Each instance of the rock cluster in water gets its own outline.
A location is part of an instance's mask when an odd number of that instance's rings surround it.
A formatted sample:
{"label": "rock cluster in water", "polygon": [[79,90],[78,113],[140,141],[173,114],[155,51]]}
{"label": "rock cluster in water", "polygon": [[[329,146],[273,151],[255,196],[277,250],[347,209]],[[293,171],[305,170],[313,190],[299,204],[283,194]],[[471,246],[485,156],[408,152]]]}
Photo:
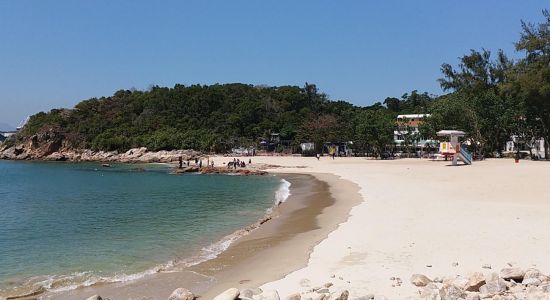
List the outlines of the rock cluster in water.
{"label": "rock cluster in water", "polygon": [[188,167],[176,168],[172,171],[175,174],[194,173],[209,174],[227,174],[248,176],[249,175],[264,175],[268,172],[261,170],[257,169],[237,168],[238,169],[223,167],[204,167],[200,168],[197,166],[186,166]]}

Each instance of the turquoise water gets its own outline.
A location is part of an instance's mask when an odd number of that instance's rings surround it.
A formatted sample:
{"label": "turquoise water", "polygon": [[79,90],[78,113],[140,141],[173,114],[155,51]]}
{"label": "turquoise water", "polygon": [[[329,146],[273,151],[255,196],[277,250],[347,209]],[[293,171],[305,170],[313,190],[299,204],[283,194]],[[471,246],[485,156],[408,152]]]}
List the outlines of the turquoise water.
{"label": "turquoise water", "polygon": [[110,169],[91,163],[44,163],[0,161],[0,296],[19,286],[45,286],[51,289],[69,289],[82,284],[86,285],[99,281],[116,281],[141,276],[159,266],[169,267],[173,264],[190,264],[213,257],[227,246],[230,239],[221,240],[236,230],[258,220],[275,201],[277,190],[284,186],[280,178],[273,176],[250,177],[215,175],[169,175],[168,167],[161,165],[114,165]]}

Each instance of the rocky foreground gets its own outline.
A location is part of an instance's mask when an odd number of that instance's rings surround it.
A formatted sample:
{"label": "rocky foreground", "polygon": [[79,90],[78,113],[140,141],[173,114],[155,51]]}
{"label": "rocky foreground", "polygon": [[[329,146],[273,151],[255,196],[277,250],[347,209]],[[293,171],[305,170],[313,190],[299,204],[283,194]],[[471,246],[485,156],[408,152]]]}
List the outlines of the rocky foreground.
{"label": "rocky foreground", "polygon": [[[538,300],[550,300],[550,276],[544,274],[535,268],[523,269],[510,265],[497,272],[491,272],[491,266],[484,265],[485,272],[474,272],[465,277],[460,276],[445,278],[435,278],[431,279],[421,274],[413,274],[409,280],[411,284],[419,288],[417,295],[411,295],[404,299],[453,300],[478,300],[482,299],[505,300],[519,299]],[[305,289],[285,298],[285,300],[345,300],[349,299],[362,300],[386,300],[385,296],[372,294],[356,297],[350,297],[350,291],[336,288],[330,281],[321,286]],[[258,288],[240,290],[236,288],[231,288],[213,298],[216,300],[281,300],[277,291],[264,291]],[[192,300],[200,298],[184,288],[178,288],[169,296],[168,300]],[[390,280],[393,286],[398,287],[403,284],[402,279],[393,277]],[[86,300],[102,300],[101,296],[95,295]],[[309,282],[305,278],[303,282]]]}

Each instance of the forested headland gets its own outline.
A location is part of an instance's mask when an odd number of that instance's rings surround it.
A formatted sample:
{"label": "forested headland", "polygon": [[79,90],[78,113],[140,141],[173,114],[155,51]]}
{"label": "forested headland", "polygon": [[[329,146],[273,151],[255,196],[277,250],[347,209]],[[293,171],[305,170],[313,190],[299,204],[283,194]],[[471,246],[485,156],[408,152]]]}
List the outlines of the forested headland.
{"label": "forested headland", "polygon": [[423,139],[437,138],[436,131],[443,129],[457,129],[465,131],[473,151],[489,156],[500,153],[511,136],[516,136],[518,143],[528,144],[544,137],[547,154],[550,137],[550,12],[545,10],[543,22],[538,24],[522,23],[520,39],[514,44],[520,57],[512,60],[502,51],[494,53],[484,49],[471,51],[460,58],[457,67],[446,63],[441,66],[442,78],[438,81],[447,94],[439,96],[413,91],[398,98],[391,97],[367,107],[360,107],[345,101],[330,99],[313,84],[306,83],[302,86],[257,86],[239,83],[207,85],[176,85],[172,88],[155,86],[145,91],[133,90],[121,90],[108,97],[94,98],[80,102],[73,109],[55,109],[35,114],[18,134],[6,140],[1,147],[8,148],[25,142],[37,135],[47,135],[59,139],[65,148],[116,151],[122,152],[131,148],[146,147],[150,150],[194,149],[205,152],[224,152],[236,147],[257,147],[262,140],[269,139],[272,133],[278,133],[280,138],[295,146],[303,142],[323,143],[353,141],[353,148],[378,154],[392,146],[397,114],[431,114],[419,128]]}

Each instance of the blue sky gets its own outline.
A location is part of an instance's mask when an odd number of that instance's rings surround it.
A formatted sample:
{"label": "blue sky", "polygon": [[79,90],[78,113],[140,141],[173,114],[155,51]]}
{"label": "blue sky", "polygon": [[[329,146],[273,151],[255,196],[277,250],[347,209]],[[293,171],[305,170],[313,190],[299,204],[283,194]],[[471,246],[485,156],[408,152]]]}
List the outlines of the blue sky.
{"label": "blue sky", "polygon": [[136,1],[99,0],[91,1],[18,1],[0,0],[0,122],[16,125],[27,115],[57,107],[72,107],[81,100],[97,96],[107,96],[119,89],[146,89],[151,85],[172,86],[176,83],[189,84],[199,83],[204,84],[237,82],[273,85],[302,85],[306,82],[314,83],[334,100],[346,100],[358,105],[367,105],[391,96],[399,96],[414,89],[437,94],[443,94],[436,81],[440,76],[440,65],[445,62],[456,64],[457,58],[472,49],[502,49],[515,57],[513,44],[519,37],[521,19],[533,22],[542,21],[542,8],[550,8],[546,0],[505,1],[499,0],[427,1],[295,1]]}

